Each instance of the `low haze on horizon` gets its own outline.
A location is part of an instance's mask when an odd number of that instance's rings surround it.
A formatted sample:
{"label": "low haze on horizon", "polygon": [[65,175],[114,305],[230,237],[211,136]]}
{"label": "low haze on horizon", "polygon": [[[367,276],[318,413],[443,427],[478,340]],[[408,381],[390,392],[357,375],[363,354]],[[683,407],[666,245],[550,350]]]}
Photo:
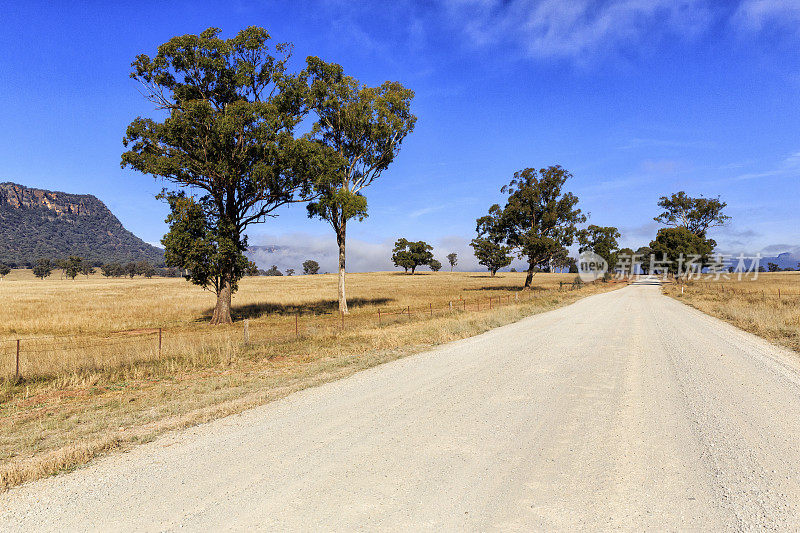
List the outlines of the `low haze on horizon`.
{"label": "low haze on horizon", "polygon": [[[655,236],[658,197],[679,191],[726,200],[732,223],[711,233],[722,252],[775,254],[787,251],[799,254],[800,140],[796,135],[800,121],[800,1],[747,0],[727,3],[697,1],[625,0],[594,2],[448,0],[439,2],[145,2],[118,4],[83,2],[62,6],[36,2],[4,4],[1,64],[6,75],[0,89],[6,112],[0,135],[0,179],[33,187],[96,195],[137,236],[156,244],[165,232],[166,206],[153,198],[165,183],[119,166],[124,130],[135,117],[154,113],[129,76],[131,60],[139,53],[153,54],[158,46],[173,36],[219,27],[227,38],[251,24],[267,28],[274,40],[294,43],[293,69],[300,70],[309,54],[344,65],[345,72],[370,85],[396,79],[416,92],[412,109],[419,119],[395,162],[367,191],[369,218],[347,225],[352,271],[389,267],[390,243],[399,237],[432,242],[441,261],[449,251],[459,251],[462,268],[472,264],[467,244],[474,235],[476,219],[502,198],[499,191],[519,169],[560,164],[575,176],[566,187],[579,197],[581,209],[592,214],[588,223],[619,226],[622,246],[646,246]],[[335,253],[335,238],[327,223],[308,219],[303,205],[294,205],[249,231],[251,244],[297,245],[320,255]]]}

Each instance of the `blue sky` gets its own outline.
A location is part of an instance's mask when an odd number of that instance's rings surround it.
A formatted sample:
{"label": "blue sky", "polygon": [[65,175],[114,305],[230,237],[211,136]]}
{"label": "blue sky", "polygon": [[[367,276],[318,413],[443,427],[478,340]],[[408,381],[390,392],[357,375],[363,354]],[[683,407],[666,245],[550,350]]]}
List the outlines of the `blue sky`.
{"label": "blue sky", "polygon": [[[433,242],[441,258],[452,249],[467,255],[475,219],[501,198],[499,190],[521,168],[561,164],[576,176],[569,186],[594,224],[619,226],[625,246],[647,244],[656,233],[657,197],[684,189],[691,195],[723,196],[733,223],[713,234],[723,251],[798,251],[800,178],[800,0],[744,0],[740,2],[623,0],[601,2],[540,0],[417,2],[63,2],[3,2],[0,7],[4,30],[0,35],[0,99],[4,103],[0,131],[0,181],[99,196],[131,231],[153,243],[164,234],[166,207],[153,198],[163,183],[118,166],[125,128],[134,117],[153,112],[128,76],[130,63],[138,53],[151,53],[170,37],[218,26],[229,37],[247,25],[265,26],[276,40],[293,42],[295,65],[299,70],[308,54],[343,64],[346,72],[371,85],[395,79],[417,92],[413,108],[419,119],[395,163],[367,192],[371,217],[348,228],[357,270],[384,266],[388,245],[399,236]],[[250,231],[252,244],[305,244],[323,254],[334,251],[332,232],[323,222],[309,220],[300,204]]]}

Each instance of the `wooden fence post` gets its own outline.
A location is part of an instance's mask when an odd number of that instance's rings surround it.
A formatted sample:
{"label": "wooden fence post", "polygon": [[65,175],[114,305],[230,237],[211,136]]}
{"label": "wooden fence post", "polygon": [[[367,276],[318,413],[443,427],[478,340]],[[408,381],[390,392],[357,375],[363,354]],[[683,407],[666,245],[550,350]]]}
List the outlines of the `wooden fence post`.
{"label": "wooden fence post", "polygon": [[449,303],[449,307],[451,314],[453,310],[453,304],[451,300]]}
{"label": "wooden fence post", "polygon": [[409,318],[409,322],[411,319],[410,306],[411,305],[407,306],[407,313]]}
{"label": "wooden fence post", "polygon": [[162,353],[162,329],[163,328],[159,327],[158,332],[158,354],[159,358],[161,357]]}
{"label": "wooden fence post", "polygon": [[15,369],[15,382],[19,381],[20,373],[20,339],[17,339],[16,344],[16,356],[15,360],[16,364]]}
{"label": "wooden fence post", "polygon": [[295,329],[296,337],[299,337],[299,311],[297,312],[295,316]]}
{"label": "wooden fence post", "polygon": [[381,312],[379,308],[378,310],[379,326],[382,326]]}
{"label": "wooden fence post", "polygon": [[434,316],[433,315],[432,310],[432,303],[429,302],[430,317]]}

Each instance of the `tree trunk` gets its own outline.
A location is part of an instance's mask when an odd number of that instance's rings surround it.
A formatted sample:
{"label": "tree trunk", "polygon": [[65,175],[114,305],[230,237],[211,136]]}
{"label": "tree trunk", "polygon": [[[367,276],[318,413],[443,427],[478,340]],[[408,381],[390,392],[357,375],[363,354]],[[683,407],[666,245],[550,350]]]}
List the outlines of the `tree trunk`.
{"label": "tree trunk", "polygon": [[217,295],[217,301],[211,321],[211,325],[228,324],[232,323],[231,312],[231,286],[227,276],[222,283],[222,285]]}
{"label": "tree trunk", "polygon": [[495,277],[496,272],[497,271],[493,270],[491,272],[491,277]]}
{"label": "tree trunk", "polygon": [[347,314],[348,312],[345,289],[346,259],[346,251],[345,247],[346,237],[346,222],[343,222],[340,230],[337,234],[337,241],[339,249],[339,267],[338,290],[339,309],[340,313]]}
{"label": "tree trunk", "polygon": [[411,275],[414,275],[415,271],[415,268],[417,267],[412,267],[411,270]]}
{"label": "tree trunk", "polygon": [[534,271],[535,266],[531,264],[528,269],[526,278],[525,283],[523,289],[530,289],[533,277]]}

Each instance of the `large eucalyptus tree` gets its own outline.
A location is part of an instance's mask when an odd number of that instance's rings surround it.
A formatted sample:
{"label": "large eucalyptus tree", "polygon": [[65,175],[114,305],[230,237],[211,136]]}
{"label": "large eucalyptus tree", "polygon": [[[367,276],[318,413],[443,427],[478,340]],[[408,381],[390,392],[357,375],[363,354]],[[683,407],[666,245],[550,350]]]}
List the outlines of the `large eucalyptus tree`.
{"label": "large eucalyptus tree", "polygon": [[376,87],[368,87],[352,77],[345,75],[341,66],[310,56],[307,60],[308,106],[317,119],[308,136],[318,147],[314,164],[316,199],[308,205],[309,217],[318,217],[330,223],[337,238],[339,280],[338,287],[339,309],[341,313],[348,313],[345,288],[346,260],[346,238],[347,222],[352,219],[363,220],[367,215],[367,200],[363,193],[387,168],[397,155],[403,140],[413,130],[416,120],[410,109],[414,93],[397,82],[386,82]]}
{"label": "large eucalyptus tree", "polygon": [[231,296],[248,266],[243,254],[247,247],[246,227],[274,215],[275,209],[301,197],[308,191],[307,166],[310,142],[294,137],[295,128],[304,116],[307,88],[303,77],[288,73],[287,66],[292,46],[286,43],[272,43],[268,31],[258,27],[249,27],[230,39],[219,38],[220,29],[210,28],[200,34],[174,37],[159,47],[155,56],[139,55],[132,64],[131,77],[140,83],[144,97],[155,105],[157,118],[138,117],[129,125],[123,141],[127,149],[120,164],[164,179],[180,190],[162,193],[171,206],[170,232],[164,239],[169,265],[189,269],[189,281],[214,291],[218,297],[211,323],[218,324],[231,322]]}

